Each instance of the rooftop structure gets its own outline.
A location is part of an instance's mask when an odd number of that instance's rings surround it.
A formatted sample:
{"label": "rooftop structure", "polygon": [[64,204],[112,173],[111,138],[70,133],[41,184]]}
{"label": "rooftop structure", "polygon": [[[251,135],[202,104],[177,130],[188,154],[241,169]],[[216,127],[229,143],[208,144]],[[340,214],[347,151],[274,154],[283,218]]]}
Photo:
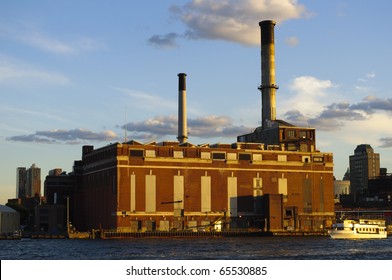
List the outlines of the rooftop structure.
{"label": "rooftop structure", "polygon": [[275,21],[267,20],[259,23],[261,31],[261,84],[258,89],[261,91],[262,107],[262,115],[261,126],[256,128],[252,133],[241,135],[237,137],[237,142],[245,142],[262,143],[266,145],[278,145],[287,150],[294,151],[311,152],[316,150],[316,144],[315,129],[307,127],[298,127],[285,121],[276,119],[276,92],[278,88],[275,79],[275,50],[274,33]]}

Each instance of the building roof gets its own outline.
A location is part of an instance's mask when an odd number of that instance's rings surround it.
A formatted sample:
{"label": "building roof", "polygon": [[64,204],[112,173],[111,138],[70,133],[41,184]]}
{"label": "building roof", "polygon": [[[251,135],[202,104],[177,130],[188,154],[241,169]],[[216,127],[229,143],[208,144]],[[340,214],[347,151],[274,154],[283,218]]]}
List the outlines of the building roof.
{"label": "building roof", "polygon": [[361,144],[357,146],[354,152],[356,153],[354,154],[361,154],[371,152],[373,152],[373,147],[372,149],[371,145],[367,144]]}
{"label": "building roof", "polygon": [[17,212],[17,211],[9,207],[4,205],[0,205],[0,212],[2,213]]}

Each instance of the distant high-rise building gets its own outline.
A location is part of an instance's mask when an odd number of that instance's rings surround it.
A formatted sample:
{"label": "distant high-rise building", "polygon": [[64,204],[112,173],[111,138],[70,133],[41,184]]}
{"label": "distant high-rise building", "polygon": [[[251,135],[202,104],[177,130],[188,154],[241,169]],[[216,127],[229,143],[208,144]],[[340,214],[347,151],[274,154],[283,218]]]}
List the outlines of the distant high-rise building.
{"label": "distant high-rise building", "polygon": [[16,173],[16,198],[24,198],[26,193],[26,187],[27,175],[27,171],[25,167],[18,167]]}
{"label": "distant high-rise building", "polygon": [[350,179],[350,170],[349,167],[346,171],[346,172],[343,177],[343,180],[345,180],[349,181]]}
{"label": "distant high-rise building", "polygon": [[41,169],[32,164],[32,165],[28,170],[24,167],[18,167],[17,170],[16,187],[17,185],[16,194],[17,198],[33,197],[41,194]]}
{"label": "distant high-rise building", "polygon": [[378,153],[374,153],[373,148],[368,144],[361,144],[356,147],[354,154],[349,157],[350,167],[350,182],[351,192],[355,195],[359,193],[363,193],[363,191],[368,189],[368,180],[376,177],[380,175],[380,157]]}
{"label": "distant high-rise building", "polygon": [[40,196],[41,192],[41,169],[35,166],[37,165],[33,164],[32,165],[27,171],[27,195],[31,197],[36,196]]}

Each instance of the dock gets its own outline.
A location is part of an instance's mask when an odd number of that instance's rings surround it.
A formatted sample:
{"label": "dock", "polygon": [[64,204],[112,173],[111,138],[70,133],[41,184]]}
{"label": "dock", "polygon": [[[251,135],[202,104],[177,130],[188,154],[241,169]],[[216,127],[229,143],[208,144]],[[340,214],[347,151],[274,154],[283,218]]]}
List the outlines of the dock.
{"label": "dock", "polygon": [[328,236],[327,231],[279,231],[273,232],[267,231],[248,231],[244,230],[232,231],[141,231],[137,232],[108,230],[102,230],[99,235],[97,233],[97,237],[103,239],[130,238],[178,238],[182,237],[186,238],[199,237],[260,237],[283,236]]}
{"label": "dock", "polygon": [[196,237],[254,237],[269,236],[273,236],[271,232],[257,231],[149,231],[129,232],[109,230],[102,230],[100,234],[100,238],[103,239],[128,238],[154,238],[158,237],[165,238],[173,238],[171,237],[178,238],[183,237],[187,238]]}

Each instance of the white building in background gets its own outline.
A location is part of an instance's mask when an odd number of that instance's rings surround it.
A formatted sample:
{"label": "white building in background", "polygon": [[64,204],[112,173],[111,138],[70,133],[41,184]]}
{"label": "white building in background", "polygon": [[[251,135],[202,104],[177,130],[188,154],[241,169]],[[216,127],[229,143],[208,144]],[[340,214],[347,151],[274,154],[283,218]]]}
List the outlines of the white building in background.
{"label": "white building in background", "polygon": [[0,234],[11,234],[15,232],[17,230],[19,230],[20,224],[20,216],[18,212],[11,208],[4,205],[0,205]]}
{"label": "white building in background", "polygon": [[335,203],[341,202],[340,201],[340,195],[346,195],[350,194],[350,181],[348,180],[335,180],[334,183],[334,199]]}

